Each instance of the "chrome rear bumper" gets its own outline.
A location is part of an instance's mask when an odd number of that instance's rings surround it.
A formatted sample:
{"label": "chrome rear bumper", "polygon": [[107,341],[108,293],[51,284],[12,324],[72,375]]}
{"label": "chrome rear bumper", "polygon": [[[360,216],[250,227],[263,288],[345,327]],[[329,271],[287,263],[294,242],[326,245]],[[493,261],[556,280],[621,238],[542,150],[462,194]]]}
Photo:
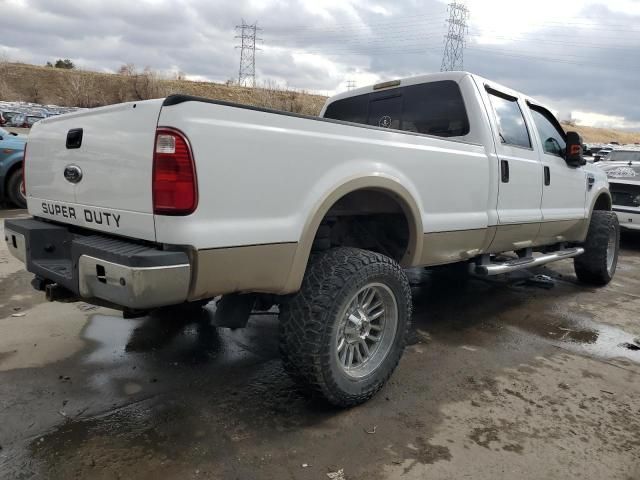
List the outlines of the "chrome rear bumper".
{"label": "chrome rear bumper", "polygon": [[161,250],[156,247],[99,235],[80,235],[69,231],[67,227],[31,219],[5,221],[5,239],[11,254],[24,263],[27,270],[49,283],[55,283],[88,301],[141,310],[182,303],[187,300],[191,279],[191,266],[186,252]]}

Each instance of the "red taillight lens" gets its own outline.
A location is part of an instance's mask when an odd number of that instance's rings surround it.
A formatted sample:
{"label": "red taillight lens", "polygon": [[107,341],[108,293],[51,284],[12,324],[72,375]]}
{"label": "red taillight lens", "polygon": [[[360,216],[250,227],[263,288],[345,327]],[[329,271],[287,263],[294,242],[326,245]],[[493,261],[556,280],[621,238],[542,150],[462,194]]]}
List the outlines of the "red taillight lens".
{"label": "red taillight lens", "polygon": [[27,144],[25,144],[24,153],[23,152],[22,171],[22,179],[21,190],[22,194],[26,197],[26,168],[25,168],[27,156]]}
{"label": "red taillight lens", "polygon": [[185,136],[177,130],[169,128],[157,128],[154,150],[153,179],[153,205],[155,214],[164,215],[188,215],[196,209],[198,201],[196,176],[193,158],[190,146]]}

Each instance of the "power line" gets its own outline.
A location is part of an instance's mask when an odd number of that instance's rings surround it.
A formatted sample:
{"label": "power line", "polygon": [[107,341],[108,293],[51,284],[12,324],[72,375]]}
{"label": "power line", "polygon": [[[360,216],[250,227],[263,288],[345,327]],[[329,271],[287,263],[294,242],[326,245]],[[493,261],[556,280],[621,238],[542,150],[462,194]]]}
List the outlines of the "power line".
{"label": "power line", "polygon": [[449,4],[448,32],[445,38],[445,45],[441,67],[441,71],[463,70],[463,58],[465,43],[465,36],[467,32],[467,20],[470,12],[464,4],[455,1]]}
{"label": "power line", "polygon": [[356,83],[354,80],[350,79],[349,78],[346,82],[346,87],[348,91],[350,91],[356,88]]}
{"label": "power line", "polygon": [[235,47],[240,49],[240,62],[238,80],[239,85],[255,87],[255,62],[256,42],[262,40],[256,37],[258,31],[263,30],[257,27],[257,23],[251,24],[247,24],[242,18],[242,24],[235,27],[239,34],[235,38],[241,39],[241,45]]}

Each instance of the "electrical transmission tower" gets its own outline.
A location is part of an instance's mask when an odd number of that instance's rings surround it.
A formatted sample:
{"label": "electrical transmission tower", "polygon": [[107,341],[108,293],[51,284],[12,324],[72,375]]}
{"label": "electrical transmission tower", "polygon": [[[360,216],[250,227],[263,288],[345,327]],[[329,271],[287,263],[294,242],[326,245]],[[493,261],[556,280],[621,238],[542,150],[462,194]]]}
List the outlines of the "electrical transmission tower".
{"label": "electrical transmission tower", "polygon": [[350,79],[348,79],[346,83],[347,90],[350,91],[356,88],[356,83],[354,80]]}
{"label": "electrical transmission tower", "polygon": [[441,71],[463,70],[463,56],[465,44],[465,38],[467,31],[467,21],[469,14],[468,8],[462,3],[454,0],[454,2],[448,5],[449,17],[447,20],[448,26],[448,31],[445,37],[445,45],[441,68]]}
{"label": "electrical transmission tower", "polygon": [[245,86],[255,87],[255,58],[256,46],[256,42],[262,40],[256,36],[261,29],[257,27],[257,23],[251,24],[247,24],[243,18],[242,24],[235,27],[239,34],[234,37],[240,39],[241,44],[235,47],[240,49],[240,63],[238,81],[238,85]]}

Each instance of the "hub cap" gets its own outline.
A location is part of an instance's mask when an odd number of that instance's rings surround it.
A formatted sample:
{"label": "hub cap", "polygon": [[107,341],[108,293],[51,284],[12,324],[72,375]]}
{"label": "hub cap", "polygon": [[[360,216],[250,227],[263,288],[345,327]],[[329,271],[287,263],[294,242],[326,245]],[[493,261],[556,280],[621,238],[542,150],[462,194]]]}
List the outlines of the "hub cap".
{"label": "hub cap", "polygon": [[359,378],[367,375],[379,367],[391,349],[396,333],[398,321],[398,311],[397,304],[394,294],[386,285],[378,283],[372,283],[365,286],[356,293],[347,304],[340,316],[340,323],[337,330],[335,353],[337,357],[338,364],[347,375],[354,378]]}

